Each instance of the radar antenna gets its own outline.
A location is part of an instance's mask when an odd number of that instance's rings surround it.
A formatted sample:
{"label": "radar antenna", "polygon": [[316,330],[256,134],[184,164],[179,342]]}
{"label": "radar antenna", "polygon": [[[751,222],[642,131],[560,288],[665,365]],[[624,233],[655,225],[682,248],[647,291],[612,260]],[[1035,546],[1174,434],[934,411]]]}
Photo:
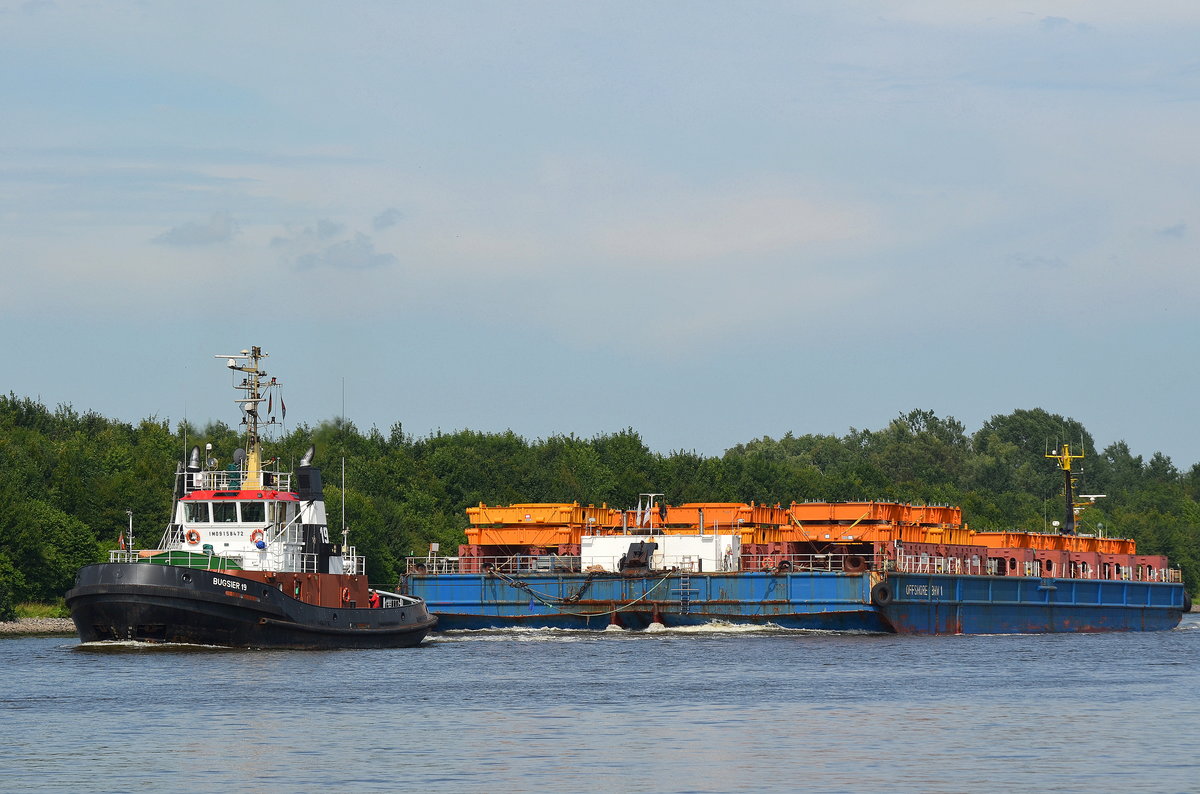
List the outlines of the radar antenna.
{"label": "radar antenna", "polygon": [[1067,535],[1075,535],[1075,508],[1073,490],[1075,476],[1072,465],[1073,461],[1080,460],[1084,457],[1083,453],[1071,453],[1069,443],[1063,443],[1061,448],[1052,453],[1046,453],[1045,457],[1055,459],[1064,475],[1065,513],[1061,533]]}
{"label": "radar antenna", "polygon": [[[234,388],[244,392],[245,396],[235,400],[244,413],[243,422],[246,426],[246,449],[244,455],[244,479],[241,487],[248,490],[263,488],[262,447],[259,431],[261,424],[274,424],[274,419],[260,420],[259,407],[266,399],[263,395],[266,373],[261,367],[261,360],[269,356],[257,346],[253,346],[250,350],[242,350],[240,355],[216,355],[215,358],[226,359],[228,369],[247,373],[240,383],[235,383]],[[265,387],[279,385],[272,379]]]}

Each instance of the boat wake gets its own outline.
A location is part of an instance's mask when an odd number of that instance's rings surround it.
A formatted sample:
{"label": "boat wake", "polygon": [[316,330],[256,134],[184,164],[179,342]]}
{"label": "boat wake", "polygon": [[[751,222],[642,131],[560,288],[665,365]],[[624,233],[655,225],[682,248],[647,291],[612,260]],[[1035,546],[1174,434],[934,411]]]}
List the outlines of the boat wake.
{"label": "boat wake", "polygon": [[633,630],[611,625],[602,630],[517,627],[478,629],[459,629],[437,632],[429,637],[431,644],[488,641],[573,642],[605,638],[624,639],[700,636],[821,636],[871,635],[877,632],[787,628],[772,623],[762,624],[736,624],[719,621],[713,621],[705,624],[675,627],[668,627],[660,623],[652,623],[645,629]]}
{"label": "boat wake", "polygon": [[104,641],[83,642],[71,647],[74,652],[109,654],[156,652],[161,653],[200,653],[217,652],[224,653],[251,650],[251,649],[202,644],[182,643],[148,642],[135,640],[102,640]]}

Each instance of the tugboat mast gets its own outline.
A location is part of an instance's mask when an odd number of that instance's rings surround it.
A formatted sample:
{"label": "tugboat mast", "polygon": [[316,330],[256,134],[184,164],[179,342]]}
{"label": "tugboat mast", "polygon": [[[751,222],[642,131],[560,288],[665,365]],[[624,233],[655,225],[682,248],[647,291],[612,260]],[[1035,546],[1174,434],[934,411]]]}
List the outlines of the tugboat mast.
{"label": "tugboat mast", "polygon": [[259,436],[259,406],[265,400],[262,396],[263,379],[267,374],[260,366],[261,360],[269,355],[263,352],[259,346],[252,346],[251,350],[242,350],[240,355],[218,355],[214,357],[226,359],[228,368],[246,373],[246,377],[233,387],[246,392],[245,397],[235,400],[244,412],[243,422],[246,426],[247,443],[244,479],[241,488],[248,490],[263,488],[261,440]]}
{"label": "tugboat mast", "polygon": [[1075,454],[1070,453],[1070,444],[1064,443],[1059,451],[1048,453],[1044,457],[1055,459],[1064,475],[1065,513],[1061,533],[1067,535],[1075,535],[1075,508],[1073,492],[1074,476],[1072,466],[1072,461],[1081,459],[1085,456],[1082,452]]}

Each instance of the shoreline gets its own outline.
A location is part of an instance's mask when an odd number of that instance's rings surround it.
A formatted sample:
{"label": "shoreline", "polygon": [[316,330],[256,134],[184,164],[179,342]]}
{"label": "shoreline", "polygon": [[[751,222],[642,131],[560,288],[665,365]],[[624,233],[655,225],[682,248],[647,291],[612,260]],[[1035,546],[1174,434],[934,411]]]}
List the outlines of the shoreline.
{"label": "shoreline", "polygon": [[73,621],[69,618],[20,618],[16,621],[6,622],[0,622],[0,637],[9,637],[37,635],[75,635],[76,631]]}

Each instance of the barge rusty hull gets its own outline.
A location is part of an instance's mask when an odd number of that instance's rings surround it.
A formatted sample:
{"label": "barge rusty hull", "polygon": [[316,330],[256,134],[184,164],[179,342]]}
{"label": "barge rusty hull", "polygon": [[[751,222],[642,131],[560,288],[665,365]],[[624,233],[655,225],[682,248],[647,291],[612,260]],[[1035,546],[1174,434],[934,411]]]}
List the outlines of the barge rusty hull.
{"label": "barge rusty hull", "polygon": [[973,634],[1167,630],[1179,624],[1186,601],[1181,583],[1121,582],[1004,576],[847,573],[821,571],[771,572],[591,574],[572,572],[529,572],[513,577],[491,573],[415,573],[405,578],[409,592],[422,598],[439,621],[438,630],[522,627],[537,628],[605,629],[611,624],[637,630],[656,622],[668,627],[701,625],[716,622],[810,630],[926,634]]}

